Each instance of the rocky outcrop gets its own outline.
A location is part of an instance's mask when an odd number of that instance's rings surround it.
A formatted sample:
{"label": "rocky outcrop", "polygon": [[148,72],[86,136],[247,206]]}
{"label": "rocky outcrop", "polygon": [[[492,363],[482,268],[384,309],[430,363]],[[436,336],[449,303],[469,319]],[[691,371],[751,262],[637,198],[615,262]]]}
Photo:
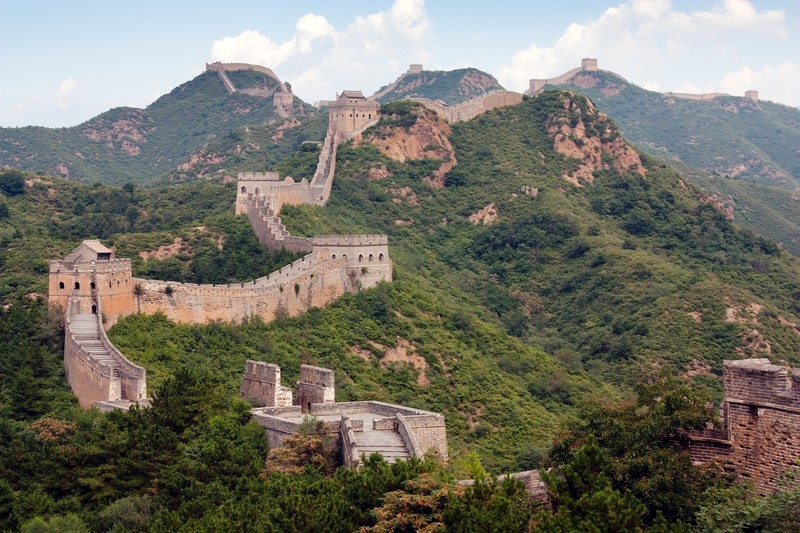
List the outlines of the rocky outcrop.
{"label": "rocky outcrop", "polygon": [[[427,182],[434,187],[442,187],[444,183],[444,175],[455,166],[456,162],[455,152],[448,138],[451,132],[450,126],[436,114],[419,106],[416,121],[411,127],[380,128],[366,137],[357,137],[354,141],[356,145],[367,143],[374,145],[386,156],[398,162],[404,162],[410,160],[419,160],[427,158],[442,160],[440,167],[430,176],[423,178]],[[387,172],[381,172],[370,173],[370,178],[377,179],[381,174],[391,175]]]}
{"label": "rocky outcrop", "polygon": [[621,173],[636,172],[645,175],[645,169],[637,152],[624,141],[616,127],[605,114],[598,111],[591,101],[568,91],[563,104],[563,111],[551,115],[546,122],[547,133],[554,139],[554,150],[568,157],[580,160],[582,164],[577,171],[567,172],[562,176],[577,187],[594,181],[594,171],[613,169]]}

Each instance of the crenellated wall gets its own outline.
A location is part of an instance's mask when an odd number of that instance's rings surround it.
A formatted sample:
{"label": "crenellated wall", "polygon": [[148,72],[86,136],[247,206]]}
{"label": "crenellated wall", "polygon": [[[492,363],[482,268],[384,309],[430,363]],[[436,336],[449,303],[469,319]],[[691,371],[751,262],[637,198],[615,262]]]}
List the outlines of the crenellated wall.
{"label": "crenellated wall", "polygon": [[484,113],[495,108],[518,104],[522,101],[523,95],[512,91],[498,90],[488,92],[481,96],[454,106],[448,106],[434,101],[427,98],[411,98],[411,100],[416,101],[440,115],[443,119],[452,124],[462,121],[469,120],[480,114]]}
{"label": "crenellated wall", "polygon": [[778,477],[787,469],[798,466],[797,461],[800,457],[800,369],[793,369],[791,375],[786,367],[771,364],[768,359],[748,359],[723,362],[724,397],[721,412],[722,429],[708,429],[700,433],[692,433],[689,451],[695,463],[704,463],[713,460],[721,462],[724,468],[753,481],[763,491],[775,490]]}
{"label": "crenellated wall", "polygon": [[160,311],[172,320],[184,323],[207,323],[214,320],[240,322],[250,316],[256,315],[269,322],[279,315],[297,316],[311,308],[324,306],[343,294],[351,286],[345,271],[346,259],[330,259],[322,252],[314,252],[275,272],[248,283],[217,285],[202,285],[150,280],[133,279],[141,288],[142,294],[136,297],[136,302],[142,313],[151,314]]}

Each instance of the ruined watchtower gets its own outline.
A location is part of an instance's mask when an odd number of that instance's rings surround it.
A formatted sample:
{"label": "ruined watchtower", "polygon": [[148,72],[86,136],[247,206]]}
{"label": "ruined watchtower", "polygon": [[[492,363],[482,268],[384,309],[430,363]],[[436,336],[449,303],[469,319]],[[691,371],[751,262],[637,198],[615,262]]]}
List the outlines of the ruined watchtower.
{"label": "ruined watchtower", "polygon": [[719,461],[725,469],[752,480],[762,490],[773,490],[777,488],[776,481],[782,472],[797,465],[800,450],[800,369],[792,369],[791,374],[786,367],[771,364],[768,359],[725,360],[723,364],[724,397],[720,413],[722,429],[707,429],[700,433],[692,433],[689,450],[694,462],[703,463],[712,460]]}
{"label": "ruined watchtower", "polygon": [[351,138],[376,118],[380,104],[365,97],[361,91],[352,91],[344,90],[341,95],[337,94],[337,99],[329,104],[330,126],[337,134],[337,138],[344,140]]}

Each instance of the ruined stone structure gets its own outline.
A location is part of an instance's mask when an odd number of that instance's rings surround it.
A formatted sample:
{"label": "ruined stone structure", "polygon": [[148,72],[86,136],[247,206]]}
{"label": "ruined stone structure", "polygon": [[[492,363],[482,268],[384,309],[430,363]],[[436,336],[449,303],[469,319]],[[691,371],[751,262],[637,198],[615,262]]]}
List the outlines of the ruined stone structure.
{"label": "ruined stone structure", "polygon": [[745,91],[745,97],[757,102],[759,101],[759,97],[758,92],[757,90],[749,90]]}
{"label": "ruined stone structure", "polygon": [[573,69],[557,77],[546,79],[531,79],[529,82],[529,89],[524,94],[529,95],[534,94],[541,90],[546,85],[557,85],[564,84],[578,74],[584,71],[598,71],[598,63],[597,59],[589,58],[584,58],[581,62],[581,66]]}
{"label": "ruined stone structure", "polygon": [[797,465],[800,457],[800,369],[792,369],[791,377],[786,367],[771,364],[768,359],[763,359],[726,360],[723,367],[724,397],[721,409],[722,429],[708,429],[700,433],[692,433],[689,451],[695,463],[704,463],[713,460],[719,461],[725,469],[752,480],[763,492],[777,489],[776,481],[782,472]]}
{"label": "ruined stone structure", "polygon": [[[295,387],[295,398],[291,400],[291,392],[280,386],[280,369],[275,365],[248,360],[240,391],[241,397],[266,406],[251,409],[252,417],[264,428],[271,448],[280,447],[283,441],[295,433],[306,416],[313,416],[327,424],[326,433],[337,438],[343,464],[349,467],[357,466],[362,458],[376,452],[381,453],[388,462],[411,457],[421,457],[431,449],[447,459],[446,423],[442,414],[374,401],[335,403],[335,375],[333,370],[301,364],[300,378]],[[278,395],[275,391],[280,389],[284,391]],[[287,407],[287,397],[292,403]]]}

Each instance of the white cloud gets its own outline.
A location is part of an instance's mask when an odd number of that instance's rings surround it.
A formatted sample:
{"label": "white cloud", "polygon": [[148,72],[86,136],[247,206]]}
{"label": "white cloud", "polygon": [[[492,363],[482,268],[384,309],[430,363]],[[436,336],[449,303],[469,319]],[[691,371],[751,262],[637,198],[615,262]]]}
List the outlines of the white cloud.
{"label": "white cloud", "polygon": [[610,7],[596,19],[585,24],[572,23],[552,47],[542,47],[536,44],[513,55],[509,64],[501,66],[498,70],[498,79],[507,87],[517,90],[526,90],[530,78],[547,78],[557,76],[578,65],[582,57],[600,58],[600,68],[617,68],[627,76],[634,74],[650,77],[666,64],[685,58],[689,52],[694,53],[718,45],[718,38],[727,35],[756,35],[769,38],[784,38],[788,34],[784,25],[785,15],[782,10],[757,11],[748,0],[723,0],[708,11],[683,12],[675,10],[669,0],[631,0],[616,7]]}
{"label": "white cloud", "polygon": [[52,100],[56,106],[62,109],[68,108],[70,104],[69,100],[74,92],[78,87],[78,81],[71,77],[64,79],[54,94]]}
{"label": "white cloud", "polygon": [[[388,12],[380,12],[357,17],[342,31],[338,31],[322,16],[308,13],[297,21],[295,34],[288,40],[280,44],[254,30],[247,30],[237,36],[224,38],[212,44],[212,57],[213,61],[255,63],[271,68],[283,79],[290,81],[295,92],[307,101],[334,98],[336,92],[345,89],[362,89],[369,94],[407,69],[408,64],[422,62],[432,57],[429,48],[433,47],[431,25],[423,0],[395,0]],[[352,87],[354,81],[362,87]]]}
{"label": "white cloud", "polygon": [[775,67],[769,66],[764,67],[761,71],[755,72],[748,65],[737,71],[726,74],[719,84],[722,90],[734,95],[742,96],[746,90],[754,89],[759,91],[759,99],[773,100],[793,106],[800,106],[800,91],[796,88],[800,87],[800,64],[789,62],[783,62]]}
{"label": "white cloud", "polygon": [[648,81],[642,86],[646,89],[652,91],[659,91],[660,89],[660,85],[658,82],[654,81]]}

